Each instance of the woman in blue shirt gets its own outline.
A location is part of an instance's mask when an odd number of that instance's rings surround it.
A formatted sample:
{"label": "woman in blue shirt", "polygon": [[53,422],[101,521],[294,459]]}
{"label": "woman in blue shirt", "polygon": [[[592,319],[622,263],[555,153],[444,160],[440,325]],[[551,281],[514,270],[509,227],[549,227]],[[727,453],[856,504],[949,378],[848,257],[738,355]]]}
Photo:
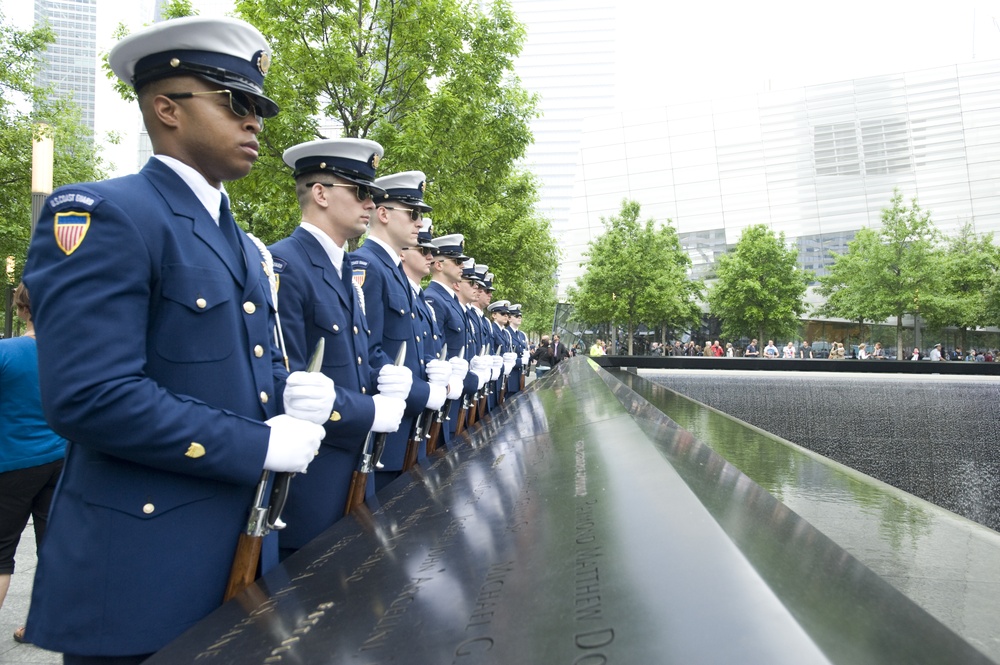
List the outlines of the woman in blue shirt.
{"label": "woman in blue shirt", "polygon": [[[14,300],[18,317],[27,323],[24,336],[0,341],[0,607],[4,601],[14,569],[14,555],[28,518],[32,516],[36,540],[40,544],[45,528],[52,496],[62,468],[66,442],[49,428],[43,415],[40,396],[34,326],[31,319],[28,291],[21,283],[14,292]],[[23,627],[14,632],[14,640],[23,641]]]}

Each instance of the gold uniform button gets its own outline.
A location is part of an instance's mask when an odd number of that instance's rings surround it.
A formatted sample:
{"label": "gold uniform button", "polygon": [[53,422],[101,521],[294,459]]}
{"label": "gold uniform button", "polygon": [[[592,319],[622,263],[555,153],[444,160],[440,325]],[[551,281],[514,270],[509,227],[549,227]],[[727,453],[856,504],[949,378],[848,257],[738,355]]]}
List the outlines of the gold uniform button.
{"label": "gold uniform button", "polygon": [[361,390],[362,394],[366,394],[366,387],[362,387]]}
{"label": "gold uniform button", "polygon": [[265,404],[268,402],[269,398],[267,393],[263,391],[260,394],[260,398],[261,402]]}
{"label": "gold uniform button", "polygon": [[195,459],[199,458],[205,455],[205,448],[200,444],[196,442],[192,442],[189,447],[187,451],[185,452],[185,456]]}
{"label": "gold uniform button", "polygon": [[151,503],[147,503],[142,507],[142,511],[146,514],[151,514],[155,511],[155,506]]}
{"label": "gold uniform button", "polygon": [[264,352],[263,347],[260,345],[256,345],[254,348],[254,355],[258,358],[262,357],[262,356]]}
{"label": "gold uniform button", "polygon": [[433,335],[433,339],[436,341],[438,338],[437,334]]}
{"label": "gold uniform button", "polygon": [[411,312],[411,319],[415,319],[415,313]]}
{"label": "gold uniform button", "polygon": [[405,311],[402,309],[400,309],[400,313],[401,315],[405,315]]}
{"label": "gold uniform button", "polygon": [[199,309],[203,309],[208,306],[207,305],[207,301],[203,298],[198,298],[196,301],[196,305]]}
{"label": "gold uniform button", "polygon": [[340,413],[337,411],[333,411],[329,419],[330,421],[335,422],[340,421],[342,417]]}
{"label": "gold uniform button", "polygon": [[335,322],[333,325],[333,332],[340,332],[340,326],[338,326]]}
{"label": "gold uniform button", "polygon": [[420,359],[420,361],[419,361],[421,365],[424,365],[425,363],[424,359]]}
{"label": "gold uniform button", "polygon": [[359,330],[357,326],[354,326],[353,329],[354,334],[357,335],[359,332]]}
{"label": "gold uniform button", "polygon": [[248,300],[243,305],[243,311],[248,314],[252,314],[257,311],[257,306]]}
{"label": "gold uniform button", "polygon": [[359,366],[362,364],[362,358],[360,356],[357,358],[357,362]]}

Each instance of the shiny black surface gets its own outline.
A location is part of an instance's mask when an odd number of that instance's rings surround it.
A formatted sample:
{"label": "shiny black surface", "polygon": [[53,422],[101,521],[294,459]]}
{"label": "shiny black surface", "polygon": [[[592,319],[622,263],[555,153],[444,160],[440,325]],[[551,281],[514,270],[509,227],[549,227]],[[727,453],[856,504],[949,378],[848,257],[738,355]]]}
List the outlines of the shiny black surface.
{"label": "shiny black surface", "polygon": [[500,415],[488,417],[457,448],[428,468],[404,475],[391,487],[395,494],[373,514],[363,510],[339,522],[270,575],[149,660],[150,665],[165,663],[721,663],[988,662],[982,655],[712,451],[605,372],[577,358],[564,363],[511,400]]}
{"label": "shiny black surface", "polygon": [[[938,499],[951,487],[963,491],[947,495],[966,499],[960,504],[976,506],[975,514],[996,502],[996,437],[988,434],[997,426],[995,418],[978,419],[996,409],[996,380],[958,382],[951,378],[869,377],[847,386],[842,378],[790,375],[782,378],[727,374],[642,371],[642,377],[616,372],[622,381],[857,558],[991,658],[1000,661],[1000,534],[766,431],[788,432],[803,443],[818,436],[837,450],[826,453],[872,469],[910,475],[911,482],[925,481]],[[847,409],[817,411],[802,408],[805,403],[836,401]],[[742,416],[762,428],[751,427],[723,411]],[[885,407],[875,412],[862,408],[869,401]],[[689,398],[694,394],[720,411]]]}

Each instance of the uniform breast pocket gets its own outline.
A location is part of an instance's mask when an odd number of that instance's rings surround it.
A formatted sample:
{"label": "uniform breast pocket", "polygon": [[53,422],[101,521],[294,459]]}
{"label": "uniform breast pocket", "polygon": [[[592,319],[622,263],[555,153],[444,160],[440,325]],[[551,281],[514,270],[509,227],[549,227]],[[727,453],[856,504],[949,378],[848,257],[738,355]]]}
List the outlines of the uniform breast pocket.
{"label": "uniform breast pocket", "polygon": [[228,273],[197,266],[171,265],[164,267],[162,272],[161,301],[153,323],[152,337],[156,353],[168,361],[185,363],[219,361],[232,355],[236,341],[241,337],[236,334],[240,315],[233,311],[233,302],[237,295],[234,282]]}
{"label": "uniform breast pocket", "polygon": [[405,296],[399,294],[389,293],[388,302],[389,307],[385,318],[384,337],[394,341],[401,342],[413,338],[412,319],[409,312],[409,303]]}
{"label": "uniform breast pocket", "polygon": [[346,349],[347,340],[346,335],[352,330],[346,316],[347,312],[340,307],[324,304],[317,304],[314,308],[313,325],[319,329],[319,334],[326,339],[326,349],[324,353],[323,367],[340,367],[348,364],[352,357],[352,353]]}

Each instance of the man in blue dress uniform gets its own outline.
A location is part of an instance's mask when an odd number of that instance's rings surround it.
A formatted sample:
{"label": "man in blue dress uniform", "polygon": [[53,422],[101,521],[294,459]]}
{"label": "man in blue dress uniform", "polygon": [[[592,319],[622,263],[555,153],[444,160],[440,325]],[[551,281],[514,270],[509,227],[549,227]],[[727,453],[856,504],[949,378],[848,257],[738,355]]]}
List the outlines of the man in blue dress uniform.
{"label": "man in blue dress uniform", "polygon": [[[455,432],[462,401],[484,386],[489,376],[489,364],[477,359],[479,348],[464,307],[459,300],[458,293],[462,279],[464,263],[469,259],[464,253],[464,237],[459,233],[434,238],[433,244],[436,248],[432,266],[431,281],[424,292],[426,301],[432,308],[439,326],[444,334],[450,360],[454,366],[455,374],[463,374],[464,382],[461,395],[449,396],[452,400],[447,420],[441,430],[443,443],[448,446]],[[463,364],[469,371],[461,372]],[[477,363],[475,367],[470,366],[470,361]]]}
{"label": "man in blue dress uniform", "polygon": [[[424,291],[421,287],[422,280],[430,274],[436,248],[432,241],[432,224],[430,218],[424,217],[416,246],[403,248],[402,257],[402,264],[414,296],[414,302],[420,331],[418,336],[423,342],[426,363],[438,358],[443,347],[445,337],[437,321],[435,313],[426,300]],[[465,375],[468,370],[468,362],[462,362],[453,367],[448,380],[448,399],[460,397]],[[424,411],[420,424],[420,435],[426,437],[433,418],[437,417],[437,410],[428,409]],[[417,442],[417,461],[422,464],[427,460],[426,438]],[[415,420],[411,438],[418,432]]]}
{"label": "man in blue dress uniform", "polygon": [[406,344],[405,365],[412,371],[412,382],[403,419],[398,430],[388,435],[381,461],[383,468],[375,473],[376,492],[380,490],[399,475],[402,470],[408,436],[415,417],[425,409],[439,409],[447,397],[447,384],[452,372],[452,366],[444,360],[425,361],[425,351],[412,290],[401,265],[402,248],[416,245],[423,215],[432,209],[422,200],[426,177],[420,171],[407,171],[376,179],[375,184],[386,193],[376,201],[375,216],[371,219],[366,242],[350,256],[354,279],[363,290],[370,333],[369,344],[370,361],[375,370],[392,364],[401,347]]}
{"label": "man in blue dress uniform", "polygon": [[[375,168],[384,151],[378,143],[363,138],[317,139],[288,148],[282,158],[292,170],[303,219],[291,236],[270,247],[279,279],[278,307],[291,370],[304,369],[319,339],[326,340],[322,371],[335,382],[337,389],[333,413],[325,425],[327,433],[316,459],[310,464],[309,473],[296,479],[291,485],[285,511],[287,526],[279,534],[282,558],[289,555],[313,539],[343,516],[353,473],[357,469],[368,432],[394,432],[399,428],[411,379],[409,370],[388,365],[381,368],[382,378],[397,375],[387,393],[374,394],[380,374],[369,366],[367,323],[360,289],[352,280],[352,269],[342,246],[364,233],[376,208],[373,197],[383,193],[374,186]],[[369,494],[374,494],[374,477],[369,475]]]}
{"label": "man in blue dress uniform", "polygon": [[26,638],[43,648],[64,652],[64,663],[137,663],[221,605],[236,547],[263,471],[303,472],[317,451],[334,401],[333,382],[319,374],[287,374],[275,341],[272,289],[261,252],[234,223],[222,182],[246,176],[257,157],[262,118],[277,114],[277,105],[263,94],[263,82],[270,60],[268,47],[258,30],[239,20],[190,18],[162,21],[119,42],[108,57],[115,75],[134,87],[155,154],[139,174],[102,182],[64,186],[49,196],[37,225],[24,275],[33,299],[43,406],[52,429],[69,440],[64,473],[56,492],[35,578]]}
{"label": "man in blue dress uniform", "polygon": [[528,365],[528,358],[529,354],[527,336],[519,330],[522,320],[522,305],[517,303],[509,305],[509,328],[513,343],[513,350],[517,357],[515,365],[509,376],[507,384],[507,395],[513,395],[520,391],[521,380]]}

